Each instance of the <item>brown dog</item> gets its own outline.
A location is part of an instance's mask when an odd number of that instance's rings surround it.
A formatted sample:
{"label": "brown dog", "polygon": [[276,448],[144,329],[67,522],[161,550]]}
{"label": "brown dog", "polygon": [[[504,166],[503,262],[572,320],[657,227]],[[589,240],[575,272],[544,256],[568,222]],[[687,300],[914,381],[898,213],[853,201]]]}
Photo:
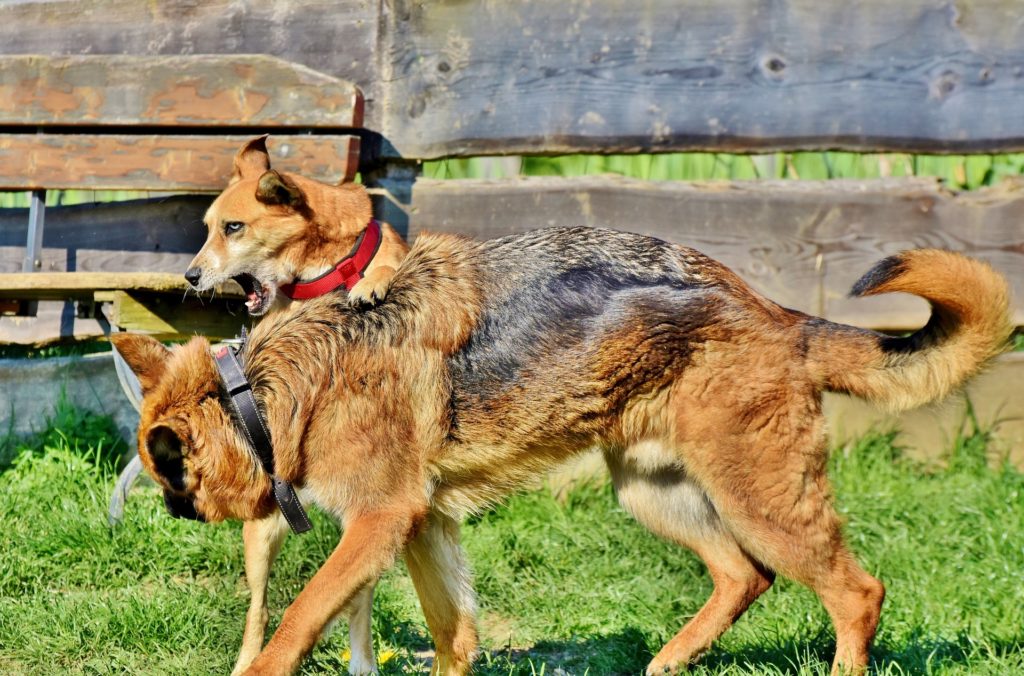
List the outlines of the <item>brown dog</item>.
{"label": "brown dog", "polygon": [[[265,135],[243,145],[235,156],[232,177],[227,188],[216,198],[204,217],[209,237],[185,274],[187,279],[200,293],[233,278],[248,295],[246,306],[254,317],[289,306],[288,289],[296,284],[320,278],[362,245],[372,216],[370,197],[362,185],[353,183],[330,185],[297,175],[271,170]],[[248,666],[262,648],[267,618],[266,594],[268,575],[289,528],[278,512],[265,519],[247,522],[243,528],[247,581],[252,595],[242,645],[235,667],[235,674]],[[387,223],[378,224],[380,240],[359,281],[348,292],[349,303],[374,304],[384,297],[395,269],[408,252],[408,245]],[[351,647],[350,674],[364,674],[376,671],[370,624],[373,588],[370,584],[349,611]]]}
{"label": "brown dog", "polygon": [[[474,598],[459,541],[459,521],[533,480],[551,465],[595,444],[603,449],[621,504],[652,532],[694,550],[706,562],[716,587],[702,610],[652,659],[648,673],[674,670],[699,656],[782,573],[816,591],[833,619],[838,641],[833,671],[863,671],[885,593],[882,584],[863,570],[846,547],[825,474],[826,443],[820,396],[823,390],[851,393],[899,410],[944,396],[1005,347],[1009,333],[1007,284],[991,267],[959,255],[935,250],[910,251],[881,261],[854,286],[856,296],[901,291],[926,297],[934,311],[926,327],[908,337],[890,337],[789,311],[756,294],[730,270],[690,249],[635,235],[579,228],[543,230],[486,242],[439,235],[422,235],[398,270],[384,303],[365,311],[333,298],[316,299],[258,325],[242,358],[269,427],[280,475],[346,524],[340,544],[283,615],[279,628],[246,674],[280,674],[294,671],[330,621],[403,552],[437,648],[434,672],[459,675],[469,670],[476,648]],[[268,478],[233,420],[207,342],[198,338],[172,352],[146,336],[113,336],[145,390],[138,445],[145,465],[165,489],[209,520],[262,518],[275,509]]]}
{"label": "brown dog", "polygon": [[[186,273],[186,277],[197,291],[206,291],[230,279],[237,281],[245,291],[250,315],[258,316],[289,302],[281,290],[283,286],[316,279],[331,269],[343,258],[348,256],[372,219],[371,203],[365,188],[357,183],[326,184],[294,174],[272,170],[264,136],[246,143],[236,155],[229,185],[210,206],[204,218],[209,236]],[[391,276],[408,251],[408,244],[388,225],[382,222],[380,244],[362,279],[348,292],[352,302],[372,303],[385,296]]]}

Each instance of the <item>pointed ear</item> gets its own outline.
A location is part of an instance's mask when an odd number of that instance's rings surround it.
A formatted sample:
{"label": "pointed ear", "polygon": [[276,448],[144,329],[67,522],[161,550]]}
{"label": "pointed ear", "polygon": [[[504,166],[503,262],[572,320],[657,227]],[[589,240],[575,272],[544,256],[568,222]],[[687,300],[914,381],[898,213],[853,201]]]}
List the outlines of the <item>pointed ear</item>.
{"label": "pointed ear", "polygon": [[119,333],[111,335],[110,340],[114,347],[138,378],[144,395],[157,385],[165,369],[166,361],[170,354],[170,350],[161,343],[150,336],[138,334]]}
{"label": "pointed ear", "polygon": [[256,178],[270,169],[270,160],[266,145],[266,140],[269,135],[263,135],[249,141],[240,148],[234,159],[232,175],[229,185],[246,178]]}
{"label": "pointed ear", "polygon": [[305,205],[305,198],[300,189],[284,176],[273,170],[269,170],[260,177],[257,188],[256,199],[265,204],[287,206],[297,210]]}

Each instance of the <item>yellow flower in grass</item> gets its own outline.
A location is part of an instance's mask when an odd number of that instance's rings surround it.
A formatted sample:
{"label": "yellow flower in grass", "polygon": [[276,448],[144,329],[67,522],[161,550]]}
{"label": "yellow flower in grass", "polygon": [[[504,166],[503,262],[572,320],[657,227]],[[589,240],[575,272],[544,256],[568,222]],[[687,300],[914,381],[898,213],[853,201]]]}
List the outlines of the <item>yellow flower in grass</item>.
{"label": "yellow flower in grass", "polygon": [[[378,664],[385,664],[396,657],[399,653],[394,650],[386,649],[380,651],[377,656]],[[347,648],[342,652],[342,659],[347,662],[351,660],[351,650]]]}

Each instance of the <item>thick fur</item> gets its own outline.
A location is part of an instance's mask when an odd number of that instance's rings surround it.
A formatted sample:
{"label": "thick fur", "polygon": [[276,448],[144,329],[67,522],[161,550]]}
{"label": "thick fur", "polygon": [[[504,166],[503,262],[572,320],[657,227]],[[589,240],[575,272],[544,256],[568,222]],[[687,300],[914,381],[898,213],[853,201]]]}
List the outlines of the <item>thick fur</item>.
{"label": "thick fur", "polygon": [[[199,292],[206,291],[230,279],[250,277],[256,281],[260,298],[254,313],[259,315],[288,304],[289,300],[278,291],[280,285],[314,279],[330,269],[350,252],[372,217],[370,197],[363,185],[352,183],[329,185],[294,174],[272,170],[264,136],[248,141],[235,156],[232,178],[228,186],[210,206],[204,218],[209,237],[190,265],[187,276]],[[391,276],[408,251],[408,245],[387,223],[381,223],[382,242],[364,277],[348,294],[353,303],[372,303],[385,296]]]}
{"label": "thick fur", "polygon": [[[826,446],[820,394],[825,389],[848,391],[898,408],[944,395],[1004,348],[1009,327],[1006,281],[984,264],[947,252],[914,250],[883,262],[854,288],[859,295],[909,289],[932,302],[936,314],[924,329],[903,340],[828,322],[780,307],[758,295],[728,269],[693,250],[634,235],[577,228],[543,230],[486,242],[439,235],[422,235],[396,274],[385,302],[363,311],[335,298],[319,299],[265,321],[253,332],[244,365],[267,415],[280,472],[313,501],[345,522],[340,544],[286,612],[274,636],[246,674],[292,673],[332,618],[404,553],[437,647],[435,673],[466,674],[476,651],[474,599],[458,537],[458,521],[532,482],[550,466],[595,445],[603,449],[621,504],[653,533],[693,549],[706,563],[716,587],[707,603],[652,660],[648,672],[673,671],[697,658],[781,573],[813,588],[830,613],[838,637],[834,671],[865,670],[884,595],[883,585],[860,568],[846,547],[825,474]],[[167,353],[142,336],[114,336],[147,391],[140,426],[140,455],[155,479],[208,520],[263,518],[274,510],[268,479],[236,430],[204,339]],[[176,476],[166,475],[170,431],[181,463]]]}
{"label": "thick fur", "polygon": [[[372,216],[370,199],[363,185],[349,183],[330,185],[290,173],[273,171],[266,145],[266,135],[246,142],[235,155],[231,182],[207,210],[204,221],[208,229],[208,239],[191,264],[186,276],[201,293],[229,279],[236,279],[249,295],[251,315],[283,310],[291,303],[277,287],[298,280],[311,280],[321,275],[350,253]],[[243,529],[247,578],[251,597],[243,641],[235,669],[236,674],[249,665],[262,648],[267,618],[266,590],[270,569],[289,528],[278,513],[246,525]],[[387,223],[381,223],[382,241],[362,280],[348,293],[348,302],[363,305],[379,302],[386,294],[393,273],[408,251],[408,245]],[[349,673],[362,674],[376,672],[370,629],[373,585],[367,587],[350,611],[351,654]],[[187,514],[187,509],[169,499],[168,506],[176,505],[176,513]]]}

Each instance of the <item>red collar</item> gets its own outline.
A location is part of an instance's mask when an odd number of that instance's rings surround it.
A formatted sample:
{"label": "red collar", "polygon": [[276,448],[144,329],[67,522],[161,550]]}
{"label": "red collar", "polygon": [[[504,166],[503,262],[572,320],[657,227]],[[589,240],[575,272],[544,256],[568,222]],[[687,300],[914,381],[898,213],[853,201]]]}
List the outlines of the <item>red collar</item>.
{"label": "red collar", "polygon": [[284,295],[293,300],[304,300],[324,295],[343,287],[350,291],[362,277],[365,270],[374,257],[382,241],[382,234],[380,225],[375,219],[371,219],[368,225],[355,244],[351,253],[336,264],[333,269],[314,279],[307,282],[297,282],[281,285],[280,290]]}

